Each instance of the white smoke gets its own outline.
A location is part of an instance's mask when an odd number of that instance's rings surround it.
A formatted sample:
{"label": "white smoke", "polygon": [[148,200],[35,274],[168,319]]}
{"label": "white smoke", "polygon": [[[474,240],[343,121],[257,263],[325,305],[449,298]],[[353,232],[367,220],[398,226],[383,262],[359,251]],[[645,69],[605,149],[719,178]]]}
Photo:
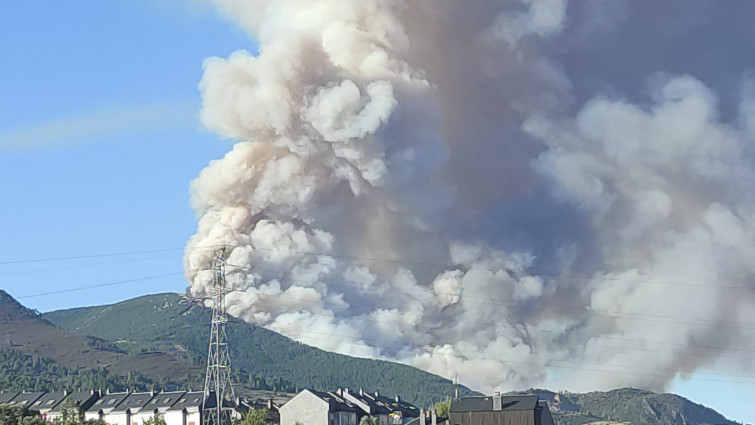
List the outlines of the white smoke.
{"label": "white smoke", "polygon": [[[569,23],[567,0],[480,1],[473,4],[442,0],[215,0],[216,5],[260,43],[258,56],[239,50],[227,58],[208,58],[200,87],[203,96],[202,123],[223,137],[238,141],[230,153],[209,165],[192,184],[192,202],[200,217],[197,232],[186,245],[185,270],[193,293],[202,296],[210,283],[211,246],[229,245],[229,313],[309,344],[341,353],[403,361],[485,391],[546,384],[575,389],[630,385],[660,389],[677,377],[711,365],[747,340],[747,329],[739,325],[753,316],[751,291],[720,286],[752,287],[755,246],[752,155],[754,95],[746,83],[738,119],[721,119],[716,92],[691,75],[654,77],[650,105],[592,92],[586,101],[550,49],[548,38],[562,35]],[[576,41],[611,25],[574,29]],[[600,22],[625,22],[607,17]]]}

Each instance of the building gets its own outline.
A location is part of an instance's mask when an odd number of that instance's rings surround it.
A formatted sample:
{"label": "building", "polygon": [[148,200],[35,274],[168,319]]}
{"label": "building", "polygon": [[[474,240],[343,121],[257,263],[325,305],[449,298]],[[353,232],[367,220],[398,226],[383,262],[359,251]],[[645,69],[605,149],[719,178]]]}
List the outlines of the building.
{"label": "building", "polygon": [[298,394],[279,409],[280,415],[280,425],[357,425],[360,409],[351,402],[332,392],[323,392],[306,389]]}
{"label": "building", "polygon": [[45,394],[44,392],[22,392],[12,399],[8,404],[14,406],[22,406],[31,409],[35,402]]}
{"label": "building", "polygon": [[138,411],[132,411],[131,423],[136,423],[140,425],[145,421],[157,415],[165,420],[169,424],[174,424],[183,425],[183,415],[181,411],[172,411],[169,409],[182,398],[187,393],[181,390],[176,392],[162,392],[154,395],[145,406]]}
{"label": "building", "polygon": [[166,410],[164,418],[169,425],[202,425],[201,412],[202,408],[203,392],[199,391],[195,392],[191,391],[185,393],[177,399],[179,400]]}
{"label": "building", "polygon": [[120,393],[107,393],[93,403],[91,407],[85,411],[85,419],[92,420],[101,419],[106,422],[106,424],[114,425],[116,423],[109,419],[110,413],[130,394],[127,392]]}
{"label": "building", "polygon": [[[92,406],[100,397],[99,391],[81,391],[69,393],[64,391],[65,396],[57,403],[50,403],[51,398],[53,400],[61,394],[60,392],[46,394],[43,398],[47,400],[41,404],[39,409],[34,409],[39,411],[46,420],[53,421],[63,416],[63,410],[74,408],[79,410],[79,412],[84,412]],[[55,395],[47,397],[51,394]]]}
{"label": "building", "polygon": [[553,420],[546,402],[540,402],[538,395],[512,396],[503,396],[497,394],[493,396],[481,397],[465,397],[452,402],[449,415],[449,425],[554,425]]}
{"label": "building", "polygon": [[364,416],[371,416],[377,419],[379,425],[402,425],[419,416],[420,411],[414,406],[404,401],[398,396],[393,399],[383,396],[376,392],[372,393],[366,392],[361,389],[357,392],[351,391],[347,388],[337,390],[337,394],[349,401],[360,409],[359,419]]}
{"label": "building", "polygon": [[4,392],[0,392],[0,404],[8,404],[20,393],[18,392],[10,392],[8,393]]}
{"label": "building", "polygon": [[[134,415],[140,414],[147,404],[154,396],[154,392],[135,392],[129,394],[108,413],[105,419],[110,425],[141,425],[141,421],[134,420]],[[147,412],[145,417],[150,418],[153,412]]]}
{"label": "building", "polygon": [[43,418],[47,418],[50,411],[51,411],[63,401],[69,394],[65,391],[61,391],[57,392],[52,392],[46,393],[35,402],[30,409],[34,410],[39,411]]}

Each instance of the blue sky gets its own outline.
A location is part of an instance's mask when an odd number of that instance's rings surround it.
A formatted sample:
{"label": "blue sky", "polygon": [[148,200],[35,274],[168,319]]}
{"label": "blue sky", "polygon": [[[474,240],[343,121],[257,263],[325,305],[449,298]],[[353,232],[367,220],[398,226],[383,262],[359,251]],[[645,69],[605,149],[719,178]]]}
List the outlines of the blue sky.
{"label": "blue sky", "polygon": [[[4,60],[0,72],[0,192],[3,196],[0,254],[1,287],[28,306],[42,311],[115,302],[140,295],[166,291],[183,292],[186,285],[182,275],[182,247],[196,228],[196,218],[188,205],[189,183],[210,160],[224,155],[230,144],[201,128],[196,118],[200,100],[196,86],[202,74],[202,61],[208,56],[225,56],[240,48],[251,50],[256,48],[242,32],[204,7],[180,0],[58,2],[28,0],[8,2],[0,16],[0,51]],[[755,421],[755,417],[745,400],[755,397],[754,386],[705,380],[704,374],[695,379],[676,383],[673,390],[716,409],[736,420]],[[12,263],[17,260],[86,256],[137,251],[160,251],[133,255],[120,255],[50,261]],[[40,294],[124,281],[132,281],[83,291]]]}
{"label": "blue sky", "polygon": [[[44,311],[120,300],[151,292],[184,290],[180,249],[196,228],[196,220],[188,204],[188,184],[208,161],[222,155],[230,145],[200,127],[195,116],[200,100],[196,85],[201,76],[204,57],[227,54],[239,48],[255,49],[246,36],[208,10],[177,2],[89,1],[70,3],[26,1],[6,5],[0,17],[0,47],[4,60],[0,78],[0,178],[4,200],[0,218],[6,224],[1,231],[0,261],[168,249],[173,251],[140,255],[3,265],[3,288],[30,306]],[[57,290],[168,274],[174,275],[87,291],[26,298],[22,297]]]}

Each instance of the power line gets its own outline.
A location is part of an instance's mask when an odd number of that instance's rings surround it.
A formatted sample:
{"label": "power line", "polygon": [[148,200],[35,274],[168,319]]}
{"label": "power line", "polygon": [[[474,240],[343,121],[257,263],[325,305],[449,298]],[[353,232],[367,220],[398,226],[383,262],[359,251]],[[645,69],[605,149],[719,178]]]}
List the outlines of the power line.
{"label": "power line", "polygon": [[[663,281],[642,279],[632,279],[604,276],[598,277],[598,275],[555,273],[530,267],[527,271],[530,276],[544,276],[554,278],[596,281],[613,281],[622,282],[707,288],[724,289],[755,290],[755,286],[729,285],[715,285],[700,283]],[[511,270],[499,268],[475,267],[464,267],[460,264],[436,263],[360,256],[331,253],[322,253],[307,251],[293,251],[287,251],[292,254],[320,257],[325,256],[340,259],[416,266],[453,269],[459,269],[465,271],[477,270],[498,272],[504,270],[511,274]],[[202,249],[217,249],[227,245],[213,245],[215,246],[187,247],[134,251],[128,251],[112,253],[71,256],[13,260],[0,261],[0,265],[5,265],[76,260],[94,258],[147,254]],[[277,250],[269,248],[252,247],[257,251],[277,252]]]}
{"label": "power line", "polygon": [[224,246],[222,245],[218,245],[216,246],[210,246],[187,248],[187,247],[163,249],[159,249],[136,251],[126,251],[110,253],[96,254],[91,254],[72,256],[25,259],[0,261],[0,265],[5,265],[31,263],[51,262],[77,260],[86,259],[108,257],[126,256],[144,254],[149,254],[171,252],[192,249],[216,249]]}
{"label": "power line", "polygon": [[170,273],[123,280],[112,282],[79,287],[46,292],[26,295],[15,297],[18,299],[25,299],[53,295],[61,294],[80,291],[91,289],[114,286],[141,281],[151,280],[184,274],[181,272],[176,272],[174,273]]}

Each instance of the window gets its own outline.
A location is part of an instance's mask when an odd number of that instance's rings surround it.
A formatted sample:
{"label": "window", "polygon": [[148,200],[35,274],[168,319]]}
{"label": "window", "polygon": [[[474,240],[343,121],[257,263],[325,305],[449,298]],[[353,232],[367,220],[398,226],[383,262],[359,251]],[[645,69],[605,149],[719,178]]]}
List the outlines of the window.
{"label": "window", "polygon": [[116,399],[110,399],[107,404],[110,405],[114,404],[116,401]]}

